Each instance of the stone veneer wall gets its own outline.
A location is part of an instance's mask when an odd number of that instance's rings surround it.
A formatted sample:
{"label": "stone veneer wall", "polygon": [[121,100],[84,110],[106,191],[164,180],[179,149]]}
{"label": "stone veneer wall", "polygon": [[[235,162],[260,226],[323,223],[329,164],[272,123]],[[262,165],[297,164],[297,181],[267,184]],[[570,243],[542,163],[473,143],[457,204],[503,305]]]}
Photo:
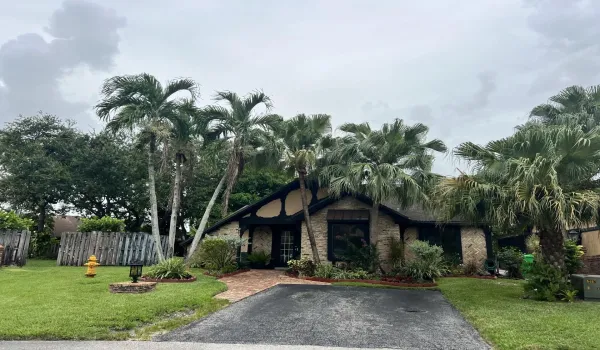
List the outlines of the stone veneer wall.
{"label": "stone veneer wall", "polygon": [[482,265],[487,257],[486,243],[485,238],[485,234],[482,229],[473,227],[461,227],[461,242],[463,258],[463,263],[467,263],[473,261],[477,263],[478,265]]}
{"label": "stone veneer wall", "polygon": [[[319,256],[322,262],[329,261],[327,252],[328,236],[328,230],[327,213],[328,209],[370,209],[370,206],[352,197],[345,197],[327,207],[326,207],[311,215],[311,221],[315,235]],[[378,224],[379,234],[377,245],[382,261],[388,260],[389,256],[389,240],[391,236],[399,237],[399,230],[398,226],[389,215],[380,212]],[[312,252],[306,228],[305,221],[302,224],[301,249],[301,257],[312,258]]]}
{"label": "stone veneer wall", "polygon": [[272,253],[272,232],[270,226],[259,226],[254,229],[252,245],[252,252],[263,251],[270,254]]}

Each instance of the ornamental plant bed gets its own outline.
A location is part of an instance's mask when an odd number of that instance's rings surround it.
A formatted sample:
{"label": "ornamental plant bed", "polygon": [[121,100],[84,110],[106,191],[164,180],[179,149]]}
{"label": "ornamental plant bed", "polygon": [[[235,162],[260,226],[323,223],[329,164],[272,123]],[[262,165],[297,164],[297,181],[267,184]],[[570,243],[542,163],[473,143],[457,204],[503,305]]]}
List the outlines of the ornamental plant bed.
{"label": "ornamental plant bed", "polygon": [[409,282],[393,282],[382,280],[373,280],[351,279],[333,279],[313,277],[299,277],[289,274],[290,277],[293,277],[306,280],[313,281],[332,283],[337,282],[357,282],[369,284],[374,284],[394,286],[405,287],[436,287],[439,285],[434,282],[425,283]]}
{"label": "ornamental plant bed", "polygon": [[149,282],[170,283],[181,283],[194,282],[198,279],[194,276],[186,279],[160,279],[150,278],[142,276],[139,280],[142,282]]}
{"label": "ornamental plant bed", "polygon": [[241,269],[233,272],[222,274],[211,273],[207,271],[203,273],[205,274],[204,275],[210,276],[218,278],[221,278],[233,276],[238,274],[250,271],[250,269]]}

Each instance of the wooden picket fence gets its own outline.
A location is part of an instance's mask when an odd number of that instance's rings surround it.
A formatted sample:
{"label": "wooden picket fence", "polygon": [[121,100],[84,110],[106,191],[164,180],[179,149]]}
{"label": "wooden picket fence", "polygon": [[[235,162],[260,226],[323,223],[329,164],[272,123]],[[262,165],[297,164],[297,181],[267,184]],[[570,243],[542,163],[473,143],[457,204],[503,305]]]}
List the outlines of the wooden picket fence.
{"label": "wooden picket fence", "polygon": [[2,230],[0,233],[0,245],[4,246],[4,253],[2,261],[0,261],[0,265],[16,265],[21,266],[25,265],[31,238],[31,232],[26,230],[10,230],[6,231]]}
{"label": "wooden picket fence", "polygon": [[[101,266],[120,265],[128,265],[132,262],[140,262],[147,266],[155,264],[158,260],[155,248],[155,241],[151,234],[143,233],[94,232],[93,232],[76,232],[72,233],[63,233],[61,239],[57,260],[57,265],[80,266],[87,262],[88,258],[94,254]],[[167,247],[167,236],[161,236],[162,253],[166,255]]]}

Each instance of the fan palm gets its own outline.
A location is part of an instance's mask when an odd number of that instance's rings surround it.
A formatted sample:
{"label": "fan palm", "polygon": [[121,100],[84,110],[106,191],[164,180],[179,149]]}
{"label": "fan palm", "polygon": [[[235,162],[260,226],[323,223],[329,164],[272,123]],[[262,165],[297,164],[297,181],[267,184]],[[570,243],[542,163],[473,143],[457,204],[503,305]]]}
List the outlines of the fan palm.
{"label": "fan palm", "polygon": [[468,161],[475,171],[474,175],[462,174],[455,178],[443,179],[436,188],[434,197],[436,206],[443,220],[458,216],[479,223],[483,223],[500,227],[514,227],[522,225],[533,227],[538,231],[543,258],[547,262],[564,270],[563,234],[567,229],[580,226],[596,219],[600,196],[595,190],[585,188],[594,186],[594,178],[600,171],[600,127],[585,131],[582,126],[548,126],[533,122],[509,137],[480,146],[469,142],[459,145],[455,151],[456,155]]}
{"label": "fan palm", "polygon": [[157,253],[160,261],[164,260],[160,239],[160,234],[158,224],[158,212],[155,182],[155,170],[154,165],[157,146],[157,134],[156,130],[161,129],[164,124],[176,118],[182,105],[182,101],[173,97],[176,93],[184,91],[190,94],[192,101],[197,95],[197,85],[192,79],[177,79],[169,82],[164,86],[153,76],[146,73],[135,75],[116,76],[105,81],[101,90],[103,100],[94,107],[100,119],[108,121],[107,129],[115,131],[125,129],[143,128],[148,134],[148,164],[149,192],[151,208],[151,218],[152,234],[155,240]]}
{"label": "fan palm", "polygon": [[310,218],[306,196],[306,177],[315,168],[318,156],[322,155],[323,148],[328,146],[331,142],[331,118],[329,115],[319,114],[308,116],[300,114],[290,119],[285,121],[282,130],[281,136],[285,146],[284,157],[287,168],[298,174],[298,178],[306,226],[314,261],[316,264],[320,264],[320,260],[316,244],[316,242]]}
{"label": "fan palm", "polygon": [[[226,184],[223,199],[223,217],[227,216],[230,195],[239,177],[242,173],[246,162],[257,153],[273,151],[268,147],[263,147],[272,143],[273,132],[277,130],[281,124],[282,120],[280,116],[268,113],[272,106],[270,98],[262,92],[256,91],[242,98],[234,92],[225,91],[216,93],[215,101],[225,101],[229,108],[218,105],[208,106],[202,109],[202,115],[205,119],[215,121],[212,130],[215,136],[230,140],[232,145],[230,157],[226,172]],[[256,113],[255,109],[261,105],[265,107],[267,111],[264,115]]]}
{"label": "fan palm", "polygon": [[577,124],[582,125],[585,131],[589,130],[594,127],[600,125],[600,85],[585,88],[578,86],[571,86],[566,88],[550,98],[548,103],[539,105],[533,108],[529,116],[546,124],[556,125],[559,124]]}
{"label": "fan palm", "polygon": [[371,236],[376,243],[378,234],[377,228],[380,203],[389,200],[398,200],[403,207],[427,200],[426,189],[437,176],[431,173],[433,159],[433,151],[442,152],[446,151],[446,147],[441,140],[436,139],[426,142],[425,138],[429,128],[419,123],[411,126],[407,125],[399,118],[392,123],[385,123],[380,130],[372,130],[368,124],[345,124],[340,128],[349,132],[348,136],[343,137],[327,156],[328,165],[322,171],[322,179],[329,184],[330,193],[339,196],[348,193],[356,195],[365,195],[372,200],[372,205],[370,225]]}

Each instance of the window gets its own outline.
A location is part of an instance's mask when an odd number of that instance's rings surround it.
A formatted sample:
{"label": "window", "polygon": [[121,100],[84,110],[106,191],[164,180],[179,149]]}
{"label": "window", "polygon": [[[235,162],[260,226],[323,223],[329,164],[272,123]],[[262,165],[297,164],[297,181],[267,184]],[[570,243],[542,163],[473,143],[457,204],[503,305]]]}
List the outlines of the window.
{"label": "window", "polygon": [[329,237],[328,242],[329,260],[336,261],[341,260],[348,248],[349,244],[359,247],[369,243],[369,233],[368,224],[362,223],[333,223],[329,222]]}
{"label": "window", "polygon": [[440,227],[431,225],[429,226],[425,226],[419,227],[419,239],[442,247],[444,251],[444,255],[449,259],[456,259],[462,263],[462,255],[461,234],[460,227],[448,226]]}

